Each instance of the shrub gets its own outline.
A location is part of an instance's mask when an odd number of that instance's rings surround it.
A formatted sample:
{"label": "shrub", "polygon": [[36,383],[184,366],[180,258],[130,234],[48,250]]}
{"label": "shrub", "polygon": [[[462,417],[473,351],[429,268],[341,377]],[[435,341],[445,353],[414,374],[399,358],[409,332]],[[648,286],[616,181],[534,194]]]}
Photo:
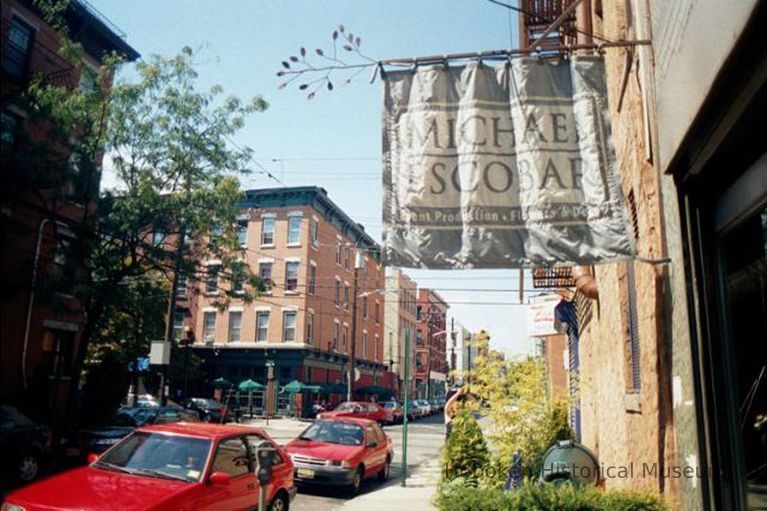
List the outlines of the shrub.
{"label": "shrub", "polygon": [[583,488],[568,483],[556,485],[539,485],[527,480],[515,491],[504,493],[497,489],[472,487],[460,478],[441,486],[434,502],[441,511],[473,511],[482,510],[507,511],[665,511],[669,509],[659,496],[651,493],[631,491],[604,491],[593,487]]}
{"label": "shrub", "polygon": [[467,484],[476,486],[480,480],[483,470],[489,462],[489,451],[481,430],[476,420],[468,414],[462,413],[453,418],[452,432],[443,450],[441,465],[441,482],[448,482],[460,477]]}

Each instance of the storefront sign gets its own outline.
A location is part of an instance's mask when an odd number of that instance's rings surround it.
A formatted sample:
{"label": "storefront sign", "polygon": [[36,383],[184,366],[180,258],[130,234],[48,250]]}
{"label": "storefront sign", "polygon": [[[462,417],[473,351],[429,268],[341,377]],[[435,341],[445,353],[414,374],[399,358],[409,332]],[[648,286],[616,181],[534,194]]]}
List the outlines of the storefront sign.
{"label": "storefront sign", "polygon": [[448,268],[478,267],[489,268],[591,264],[629,258],[634,252],[610,138],[603,61],[600,57],[576,57],[555,65],[532,58],[515,59],[506,66],[495,67],[476,62],[462,67],[431,66],[385,73],[383,146],[384,168],[384,259],[388,265],[407,267]]}

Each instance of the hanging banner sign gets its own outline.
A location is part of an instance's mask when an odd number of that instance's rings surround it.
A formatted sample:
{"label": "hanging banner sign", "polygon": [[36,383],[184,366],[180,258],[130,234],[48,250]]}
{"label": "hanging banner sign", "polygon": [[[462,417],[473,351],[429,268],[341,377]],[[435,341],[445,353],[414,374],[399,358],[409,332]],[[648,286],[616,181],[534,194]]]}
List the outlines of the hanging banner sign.
{"label": "hanging banner sign", "polygon": [[385,73],[383,145],[384,173],[384,261],[392,266],[436,268],[506,268],[603,263],[631,257],[635,252],[618,178],[610,133],[603,59],[589,56],[569,59],[555,65],[533,58],[514,59],[502,68],[479,63],[458,67],[438,65]]}

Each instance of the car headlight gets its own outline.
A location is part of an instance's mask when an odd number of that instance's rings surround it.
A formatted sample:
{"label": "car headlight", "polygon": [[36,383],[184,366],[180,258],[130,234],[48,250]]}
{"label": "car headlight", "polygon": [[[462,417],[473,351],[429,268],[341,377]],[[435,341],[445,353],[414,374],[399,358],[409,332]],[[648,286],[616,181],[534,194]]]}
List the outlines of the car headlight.
{"label": "car headlight", "polygon": [[349,461],[345,460],[329,460],[329,465],[332,466],[336,467],[340,467],[344,469],[350,469],[354,468],[353,464]]}
{"label": "car headlight", "polygon": [[26,511],[26,508],[20,505],[15,504],[6,502],[2,504],[1,511]]}

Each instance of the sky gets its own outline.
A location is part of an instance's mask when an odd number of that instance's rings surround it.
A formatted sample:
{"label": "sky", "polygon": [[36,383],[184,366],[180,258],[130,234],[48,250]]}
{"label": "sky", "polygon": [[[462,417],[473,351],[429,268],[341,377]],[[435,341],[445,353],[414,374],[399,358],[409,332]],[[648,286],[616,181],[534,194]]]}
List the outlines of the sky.
{"label": "sky", "polygon": [[[328,51],[332,46],[331,34],[340,24],[361,38],[361,51],[375,60],[382,59],[508,48],[517,45],[517,14],[486,0],[158,0],[88,0],[91,4],[127,35],[127,40],[144,58],[152,54],[175,55],[186,45],[198,50],[197,67],[202,88],[220,83],[226,92],[246,99],[260,94],[270,105],[266,112],[254,114],[233,141],[239,146],[247,146],[255,150],[254,170],[266,169],[287,186],[316,185],[324,187],[332,199],[380,243],[382,226],[381,99],[381,80],[370,83],[372,71],[367,68],[348,84],[344,81],[351,72],[333,74],[334,91],[320,90],[313,100],[306,100],[306,92],[298,89],[301,79],[278,91],[280,65],[304,45],[311,56],[318,47]],[[435,289],[451,306],[449,315],[473,332],[483,328],[490,333],[492,346],[513,355],[530,351],[534,343],[527,338],[525,306],[519,304],[519,270],[405,270],[419,285]],[[241,181],[244,189],[280,186],[276,181],[256,172]],[[531,292],[530,272],[526,272],[524,288]]]}

